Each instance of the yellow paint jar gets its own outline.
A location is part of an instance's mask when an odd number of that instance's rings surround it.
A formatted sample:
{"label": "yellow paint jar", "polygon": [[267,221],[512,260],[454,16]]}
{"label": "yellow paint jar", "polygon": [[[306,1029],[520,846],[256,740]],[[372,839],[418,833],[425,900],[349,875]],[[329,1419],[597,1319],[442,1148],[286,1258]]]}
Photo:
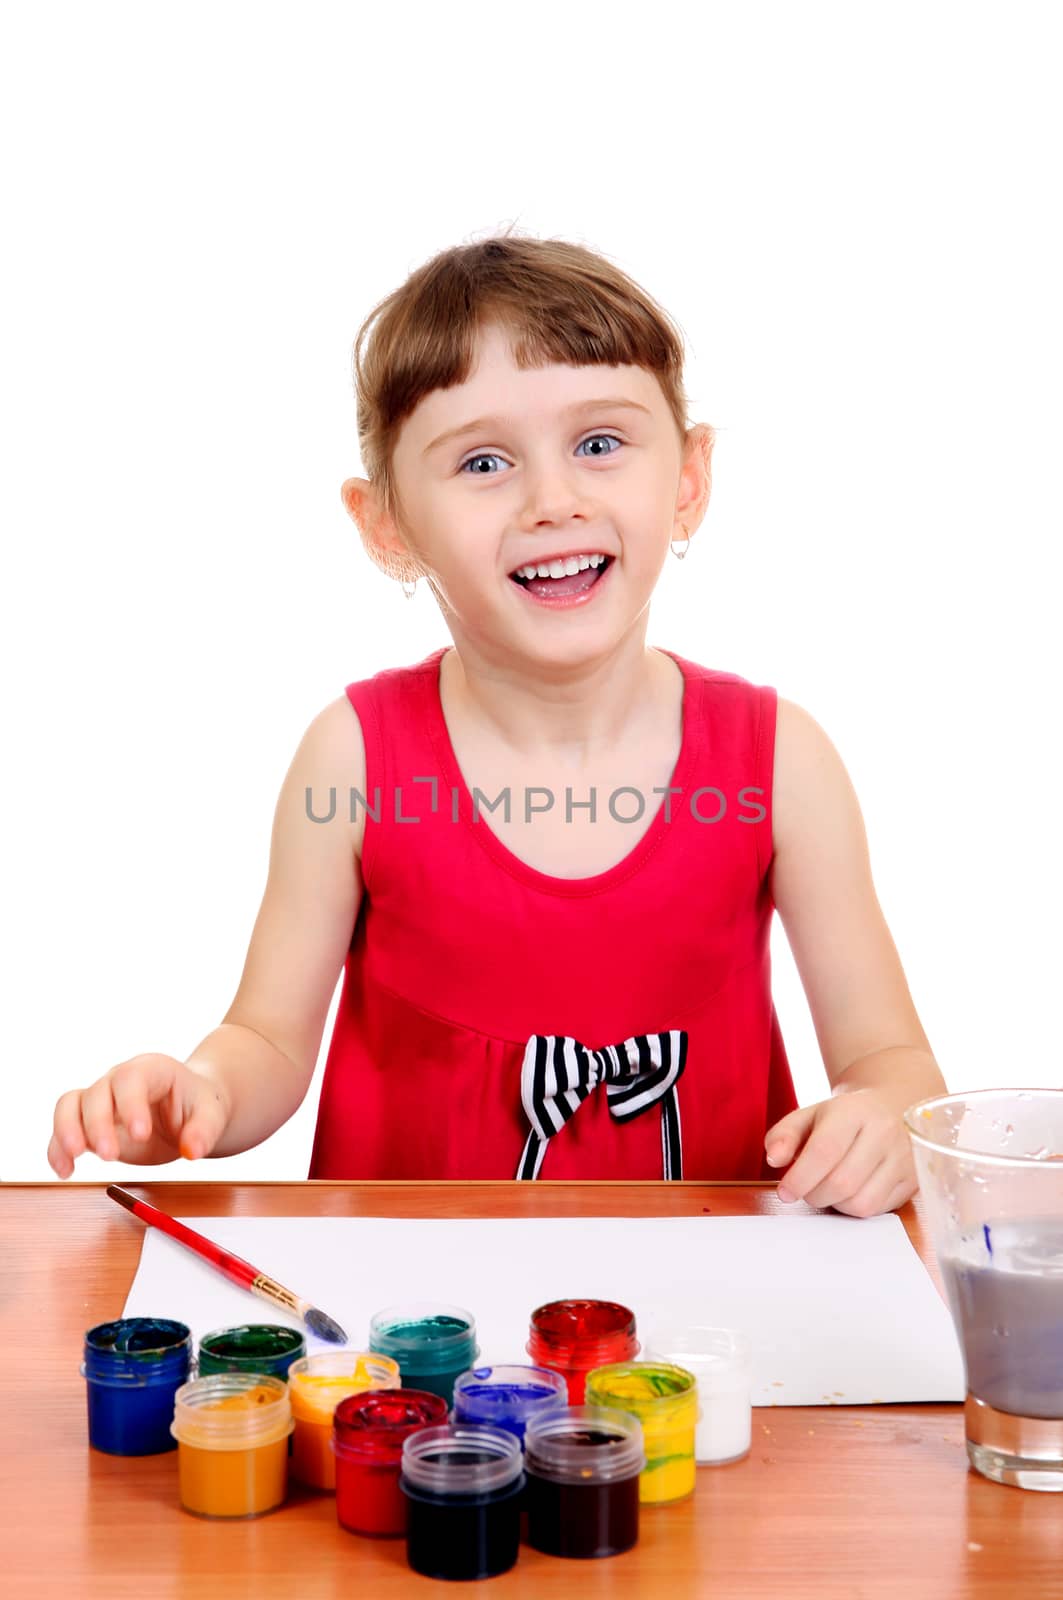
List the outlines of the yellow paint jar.
{"label": "yellow paint jar", "polygon": [[646,1462],[639,1479],[639,1501],[644,1504],[662,1504],[681,1499],[693,1492],[696,1483],[695,1438],[698,1408],[696,1377],[686,1369],[664,1362],[628,1362],[600,1367],[589,1372],[586,1382],[586,1404],[625,1411],[639,1419],[643,1428]]}
{"label": "yellow paint jar", "polygon": [[177,1390],[171,1432],[178,1442],[179,1494],[183,1508],[200,1516],[215,1518],[247,1518],[271,1510],[284,1500],[287,1486],[288,1437],[293,1427],[288,1390],[284,1381],[270,1376],[235,1372],[223,1372],[192,1380]]}
{"label": "yellow paint jar", "polygon": [[288,1385],[295,1427],[291,1463],[293,1475],[309,1487],[335,1492],[335,1457],[331,1447],[334,1412],[340,1401],[353,1394],[379,1389],[397,1389],[401,1382],[398,1362],[387,1356],[347,1349],[312,1354],[293,1363],[288,1370]]}

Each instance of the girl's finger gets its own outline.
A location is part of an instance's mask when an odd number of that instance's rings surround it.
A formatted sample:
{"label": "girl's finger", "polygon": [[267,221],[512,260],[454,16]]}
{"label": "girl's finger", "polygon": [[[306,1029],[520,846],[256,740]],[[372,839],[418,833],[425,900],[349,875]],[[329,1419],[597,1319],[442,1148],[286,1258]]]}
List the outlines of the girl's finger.
{"label": "girl's finger", "polygon": [[[875,1177],[892,1157],[892,1147],[884,1147],[881,1137],[875,1129],[862,1123],[846,1154],[823,1180],[804,1194],[805,1203],[820,1208],[835,1205],[852,1197]],[[784,1182],[789,1188],[789,1174]]]}
{"label": "girl's finger", "polygon": [[782,1166],[791,1161],[803,1143],[815,1119],[816,1107],[802,1107],[780,1120],[765,1136],[766,1154],[769,1166]]}
{"label": "girl's finger", "polygon": [[81,1115],[87,1146],[105,1160],[114,1160],[118,1158],[119,1148],[114,1122],[114,1106],[110,1075],[106,1075],[81,1093]]}
{"label": "girl's finger", "polygon": [[82,1090],[72,1090],[63,1094],[58,1101],[55,1109],[53,1123],[53,1139],[65,1156],[71,1161],[86,1150],[87,1144],[81,1113]]}
{"label": "girl's finger", "polygon": [[804,1199],[811,1205],[828,1204],[829,1200],[818,1197],[828,1192],[842,1194],[844,1190],[834,1188],[834,1174],[846,1162],[864,1124],[847,1114],[840,1116],[831,1109],[840,1103],[829,1101],[816,1108],[824,1114],[817,1119],[802,1150],[780,1184],[780,1194],[787,1194],[794,1199]]}
{"label": "girl's finger", "polygon": [[885,1203],[888,1195],[896,1189],[898,1178],[898,1164],[895,1151],[891,1151],[876,1167],[861,1186],[853,1193],[841,1200],[832,1203],[838,1211],[856,1217],[868,1217],[878,1214],[887,1208]]}
{"label": "girl's finger", "polygon": [[152,1116],[149,1101],[147,1074],[134,1067],[123,1066],[114,1070],[111,1076],[111,1087],[115,1109],[118,1117],[135,1140],[146,1141],[150,1136],[152,1129]]}
{"label": "girl's finger", "polygon": [[49,1142],[47,1156],[50,1165],[60,1178],[65,1178],[70,1176],[74,1169],[74,1163],[61,1146],[53,1132]]}
{"label": "girl's finger", "polygon": [[900,1205],[908,1202],[914,1195],[919,1186],[906,1175],[897,1182],[887,1196],[882,1209],[890,1212]]}

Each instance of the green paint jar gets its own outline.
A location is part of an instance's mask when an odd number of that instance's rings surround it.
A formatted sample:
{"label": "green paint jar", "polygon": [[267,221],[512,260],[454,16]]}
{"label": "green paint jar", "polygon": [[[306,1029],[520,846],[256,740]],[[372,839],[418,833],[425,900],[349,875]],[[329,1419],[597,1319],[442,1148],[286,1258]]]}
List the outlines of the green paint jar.
{"label": "green paint jar", "polygon": [[198,1355],[198,1373],[200,1377],[226,1371],[234,1371],[277,1377],[286,1382],[289,1366],[306,1355],[306,1341],[302,1331],[286,1325],[250,1324],[217,1329],[203,1336],[200,1341]]}

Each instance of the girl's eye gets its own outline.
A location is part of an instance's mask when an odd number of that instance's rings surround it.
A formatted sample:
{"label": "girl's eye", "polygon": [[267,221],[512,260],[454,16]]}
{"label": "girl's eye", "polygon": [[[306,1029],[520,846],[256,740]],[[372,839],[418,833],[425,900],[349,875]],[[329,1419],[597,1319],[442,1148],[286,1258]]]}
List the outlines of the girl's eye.
{"label": "girl's eye", "polygon": [[[481,453],[471,457],[460,466],[459,473],[465,473],[467,468],[480,461],[498,460],[502,458],[493,453]],[[618,444],[622,445],[623,441],[616,436],[601,433],[589,436],[581,441],[581,445],[604,439],[614,440]],[[468,475],[497,475],[497,473],[483,472]],[[615,454],[613,451],[595,453],[599,456]],[[595,459],[594,455],[590,459]]]}

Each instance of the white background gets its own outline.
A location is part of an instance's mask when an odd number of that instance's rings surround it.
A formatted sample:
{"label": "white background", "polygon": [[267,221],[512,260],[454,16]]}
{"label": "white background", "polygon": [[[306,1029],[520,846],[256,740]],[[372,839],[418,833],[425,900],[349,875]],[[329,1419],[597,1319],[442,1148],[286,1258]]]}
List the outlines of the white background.
{"label": "white background", "polygon": [[[648,640],[777,689],[813,713],[839,748],[863,805],[877,890],[948,1087],[1063,1082],[1056,1026],[1059,955],[1057,555],[1060,519],[1059,64],[1050,5],[784,3],[628,6],[105,4],[9,8],[0,47],[4,230],[2,329],[5,1049],[0,1177],[50,1178],[45,1156],[55,1098],[141,1050],[188,1055],[230,1006],[264,886],[275,795],[304,728],[350,681],[422,657],[449,637],[423,583],[413,604],[369,564],[338,495],[358,461],[350,357],[356,327],[429,254],[507,226],[585,243],[614,259],[670,311],[686,334],[691,417],[718,427],[712,506],[685,562],[665,565]],[[188,1177],[305,1177],[333,1007],[312,1091],[293,1120],[256,1151],[152,1172]],[[829,1092],[802,990],[778,921],[773,940],[776,1000],[801,1102]],[[76,1177],[120,1173],[87,1156]]]}

